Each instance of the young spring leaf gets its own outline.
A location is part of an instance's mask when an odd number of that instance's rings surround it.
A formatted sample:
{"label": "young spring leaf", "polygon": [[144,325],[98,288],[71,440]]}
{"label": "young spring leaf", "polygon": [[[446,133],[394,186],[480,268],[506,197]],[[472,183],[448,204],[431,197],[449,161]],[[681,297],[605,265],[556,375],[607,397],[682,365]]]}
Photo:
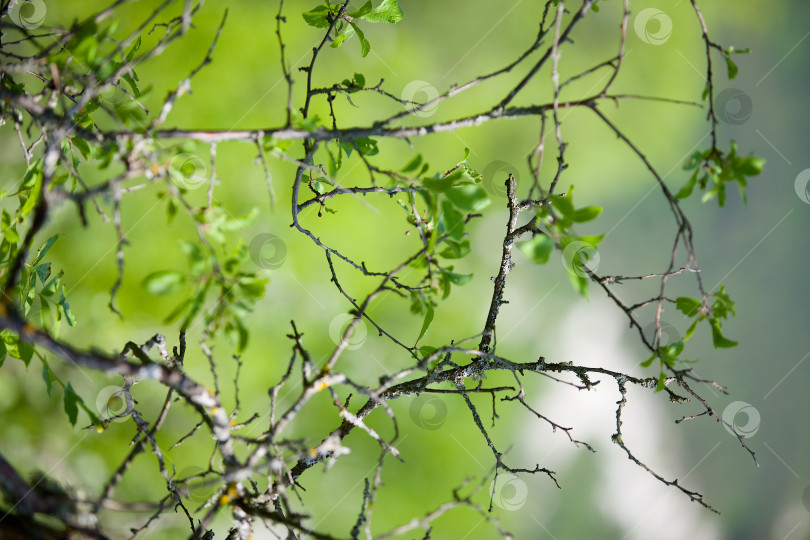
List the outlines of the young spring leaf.
{"label": "young spring leaf", "polygon": [[588,206],[576,210],[572,216],[573,221],[577,223],[584,223],[596,219],[602,212],[602,208],[597,206]]}
{"label": "young spring leaf", "polygon": [[734,303],[726,292],[724,286],[720,286],[718,292],[714,293],[715,301],[712,307],[713,314],[717,317],[722,318],[728,318],[729,313],[735,316],[736,312],[734,307]]}
{"label": "young spring leaf", "polygon": [[714,317],[709,319],[711,325],[713,342],[714,348],[729,348],[737,346],[738,342],[725,338],[722,334],[722,326],[720,320]]}
{"label": "young spring leaf", "polygon": [[440,232],[444,233],[457,240],[462,240],[465,229],[465,220],[463,214],[457,210],[450,202],[444,200],[442,203],[442,211],[439,217],[439,228]]}
{"label": "young spring leaf", "polygon": [[723,55],[727,65],[727,70],[729,81],[735,78],[738,72],[738,68],[735,62],[732,61],[729,55]]}
{"label": "young spring leaf", "polygon": [[365,156],[373,156],[379,153],[377,141],[369,137],[359,137],[354,141],[360,153]]}
{"label": "young spring leaf", "polygon": [[517,247],[531,260],[538,264],[545,264],[549,259],[551,253],[554,247],[554,243],[552,239],[545,235],[537,234],[531,239],[527,241],[517,243]]}
{"label": "young spring leaf", "polygon": [[399,21],[404,17],[398,0],[383,0],[379,6],[362,16],[357,17],[369,22],[380,23],[388,23],[392,24]]}
{"label": "young spring leaf", "polygon": [[407,163],[400,171],[404,173],[409,173],[418,169],[421,164],[423,159],[421,154],[418,154]]}
{"label": "young spring leaf", "polygon": [[332,42],[331,47],[336,48],[340,47],[344,42],[348,40],[355,35],[356,31],[356,26],[352,24],[353,25],[346,25],[342,33]]}
{"label": "young spring leaf", "polygon": [[434,309],[432,305],[428,303],[422,326],[420,332],[416,341],[418,343],[424,335],[430,326],[434,318]]}
{"label": "young spring leaf", "polygon": [[467,238],[460,241],[456,241],[449,237],[444,244],[446,247],[440,254],[441,257],[448,259],[457,259],[465,257],[470,251],[470,242]]}
{"label": "young spring leaf", "polygon": [[478,212],[482,210],[491,203],[484,188],[479,185],[471,185],[467,184],[454,187],[446,191],[445,195],[452,203],[460,209],[467,212]]}
{"label": "young spring leaf", "polygon": [[70,382],[68,382],[67,386],[64,387],[64,409],[68,416],[70,423],[75,426],[77,420],[78,410],[78,403],[81,399],[74,390]]}
{"label": "young spring leaf", "polygon": [[572,185],[568,193],[565,197],[553,197],[551,200],[553,206],[564,218],[572,218],[575,212],[571,196],[573,189]]}
{"label": "young spring leaf", "polygon": [[331,12],[326,6],[320,5],[313,9],[302,14],[303,18],[308,25],[317,28],[327,28],[331,25],[327,17]]}
{"label": "young spring leaf", "polygon": [[45,383],[48,396],[50,396],[52,392],[53,382],[52,372],[50,370],[49,366],[43,361],[42,377]]}
{"label": "young spring leaf", "polygon": [[185,281],[185,275],[179,272],[175,271],[164,270],[151,273],[143,280],[142,284],[148,292],[154,295],[167,295],[172,293],[179,289]]}
{"label": "young spring leaf", "polygon": [[38,264],[39,262],[45,255],[51,247],[61,235],[57,234],[50,237],[39,249],[36,258],[32,261],[31,265],[34,266]]}
{"label": "young spring leaf", "polygon": [[360,29],[358,26],[351,22],[351,26],[357,34],[361,47],[361,56],[366,57],[370,51],[371,48],[370,43],[365,37],[364,33]]}
{"label": "young spring leaf", "polygon": [[372,11],[372,4],[370,0],[369,0],[359,8],[348,15],[353,18],[361,18]]}
{"label": "young spring leaf", "polygon": [[702,303],[698,300],[693,298],[685,297],[677,297],[676,300],[676,308],[680,311],[685,315],[689,317],[693,317],[699,314]]}

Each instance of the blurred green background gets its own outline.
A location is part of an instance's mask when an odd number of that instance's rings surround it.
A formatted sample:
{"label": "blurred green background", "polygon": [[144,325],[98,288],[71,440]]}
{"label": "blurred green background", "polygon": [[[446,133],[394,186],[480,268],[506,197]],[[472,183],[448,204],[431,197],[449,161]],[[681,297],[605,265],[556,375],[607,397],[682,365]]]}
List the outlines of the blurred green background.
{"label": "blurred green background", "polygon": [[[663,396],[631,388],[623,427],[627,444],[657,472],[703,494],[722,515],[716,516],[638,468],[610,441],[618,393],[609,379],[588,393],[536,376],[525,379],[531,405],[598,450],[592,455],[512,403],[498,403],[499,422],[491,431],[513,467],[543,466],[557,471],[562,491],[545,476],[501,477],[495,491],[494,516],[519,539],[810,539],[810,413],[806,389],[810,381],[807,286],[809,205],[796,188],[798,173],[809,168],[807,108],[810,14],[806,1],[770,3],[706,3],[702,6],[713,41],[752,51],[736,57],[740,76],[727,82],[722,59],[716,58],[718,106],[721,149],[732,140],[768,160],[764,174],[750,181],[747,206],[731,191],[724,209],[695,195],[683,205],[696,231],[695,244],[705,286],[725,285],[739,313],[724,328],[739,348],[714,350],[704,327],[689,345],[687,357],[701,359],[695,373],[729,386],[730,396],[703,389],[717,411],[743,409],[734,420],[754,432],[746,441],[758,455],[759,468],[722,425],[706,417],[677,425],[672,420],[700,411],[696,404],[670,405]],[[247,242],[266,231],[281,237],[286,253],[249,323],[251,336],[240,379],[242,420],[259,411],[255,434],[266,426],[267,389],[278,381],[290,358],[289,321],[294,319],[314,360],[321,365],[334,348],[329,326],[351,307],[333,286],[321,249],[289,227],[293,163],[270,161],[277,201],[272,211],[255,145],[225,142],[217,148],[217,199],[233,216],[260,208],[259,222],[239,235]],[[176,240],[195,238],[191,220],[182,213],[167,227],[165,187],[158,183],[126,195],[122,215],[127,238],[125,278],[118,299],[123,321],[106,308],[115,275],[115,231],[88,207],[89,227],[82,228],[72,204],[56,210],[41,237],[63,234],[50,253],[55,268],[62,268],[77,326],[63,329],[63,337],[76,345],[118,352],[126,341],[144,342],[158,331],[176,345],[178,328],[161,322],[183,296],[150,297],[139,284],[149,272],[160,269],[187,270]],[[532,2],[476,4],[456,0],[432,3],[401,0],[405,18],[398,25],[364,25],[373,51],[361,59],[356,38],[339,49],[325,49],[315,74],[316,86],[328,86],[358,72],[396,95],[415,80],[441,91],[507,64],[535,39],[540,8]],[[665,201],[640,162],[587,110],[562,112],[568,164],[561,186],[576,185],[578,203],[604,206],[601,218],[577,230],[585,234],[608,234],[599,248],[599,273],[625,275],[664,271],[675,229]],[[652,375],[637,365],[647,357],[622,313],[594,287],[586,301],[571,288],[557,252],[543,268],[517,254],[498,328],[498,354],[516,361],[567,361]],[[486,507],[494,461],[460,397],[425,397],[392,402],[400,420],[402,464],[388,457],[374,511],[373,529],[378,533],[437,507],[467,478],[483,487],[474,499]],[[192,82],[192,93],[179,100],[166,126],[206,129],[251,129],[283,125],[286,88],[279,67],[275,2],[241,1],[228,5],[228,19],[211,63]],[[35,360],[28,370],[9,358],[0,372],[0,438],[6,458],[23,470],[38,467],[94,497],[127,451],[134,426],[120,422],[102,436],[67,423],[59,391],[48,397]],[[699,27],[689,2],[633,2],[625,63],[613,91],[697,101],[704,86],[705,54]],[[411,141],[379,140],[378,166],[399,169],[420,151],[436,172],[449,169],[471,148],[470,162],[498,186],[506,172],[514,172],[524,190],[530,181],[525,159],[537,143],[538,119],[504,120]],[[318,217],[312,207],[302,214],[302,223],[324,241],[374,268],[390,268],[417,245],[398,206],[385,196],[333,201],[335,213]],[[602,107],[644,151],[675,191],[689,178],[681,167],[689,153],[709,146],[705,109],[631,100]],[[507,215],[503,198],[493,188],[493,203],[471,229],[472,253],[455,267],[476,277],[437,308],[436,319],[421,344],[438,345],[482,331]],[[315,517],[309,524],[345,537],[358,515],[364,478],[373,475],[379,447],[364,434],[354,433],[345,440],[352,450],[327,473],[319,465],[301,477],[303,508]],[[187,37],[138,69],[142,87],[152,87],[143,103],[155,114],[167,93],[203,59],[225,9],[220,3],[206,3]],[[575,31],[560,60],[563,78],[605,59],[616,52],[622,2],[607,1]],[[367,337],[337,365],[360,383],[375,384],[380,375],[405,367],[408,358],[367,325]],[[167,449],[197,421],[185,408],[176,406],[158,440],[179,472],[206,466],[213,445],[202,431],[179,448]],[[465,93],[408,122],[435,122],[485,110],[524,75],[526,67]],[[295,78],[295,104],[299,107],[305,84],[298,67],[306,65],[320,32],[306,26],[299,15],[317,2],[285,2],[284,38]],[[380,95],[353,95],[356,108],[342,97],[334,100],[339,127],[364,126],[401,109]],[[140,456],[117,493],[123,501],[155,500],[166,492],[153,456]],[[408,345],[417,338],[422,318],[409,314],[407,301],[390,295],[372,306],[371,315]],[[497,532],[477,514],[463,508],[436,520],[433,538],[494,538]],[[340,421],[325,394],[305,409],[289,435],[316,443]],[[51,367],[92,405],[102,389],[120,381],[50,360]],[[2,186],[12,192],[25,170],[13,128],[0,131]],[[672,34],[660,44],[645,43],[634,30],[635,15],[653,5],[672,22]],[[105,4],[89,1],[78,4],[48,2],[45,23],[66,25]],[[222,340],[215,347],[225,403],[233,407],[234,350]],[[144,381],[132,392],[144,417],[154,418],[162,403],[162,388]],[[190,331],[186,369],[196,379],[212,385],[208,364],[195,343],[200,328]],[[143,1],[119,8],[120,36],[132,31],[158,3]],[[174,538],[189,531],[184,517],[167,514],[149,528],[148,538]],[[552,93],[547,69],[515,103],[544,103]],[[343,264],[336,266],[343,285],[357,298],[374,285]],[[368,175],[353,158],[340,179],[345,186],[368,182]],[[570,87],[567,97],[581,96],[604,82],[602,71]],[[148,515],[108,514],[115,532],[143,522]],[[616,289],[624,300],[641,299],[653,289],[629,283]],[[389,420],[377,410],[369,423],[387,438],[393,433]],[[672,308],[663,319],[682,333],[689,324]],[[679,295],[692,290],[692,276],[669,280]],[[551,132],[544,175],[556,164]],[[104,179],[88,167],[83,172],[92,184]],[[281,400],[288,405],[297,395],[293,384]],[[204,192],[191,193],[192,204],[204,205]],[[315,111],[326,118],[325,100],[316,100]],[[513,383],[507,376],[488,379],[491,385]],[[474,400],[489,415],[488,397]],[[224,513],[217,533],[229,524]]]}

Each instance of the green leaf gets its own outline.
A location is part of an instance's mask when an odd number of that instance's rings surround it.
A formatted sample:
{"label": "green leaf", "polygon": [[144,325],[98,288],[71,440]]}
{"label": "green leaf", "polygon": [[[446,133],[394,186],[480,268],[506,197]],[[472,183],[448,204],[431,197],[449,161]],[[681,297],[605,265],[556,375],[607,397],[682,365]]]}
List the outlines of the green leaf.
{"label": "green leaf", "polygon": [[662,391],[666,386],[666,377],[663,371],[662,370],[659,376],[655,391],[658,392]]}
{"label": "green leaf", "polygon": [[422,163],[422,159],[423,159],[421,154],[418,154],[407,163],[401,170],[401,172],[406,173],[411,172],[417,169]]}
{"label": "green leaf", "polygon": [[344,42],[348,40],[355,35],[356,27],[355,25],[346,25],[344,29],[332,43],[330,46],[333,48],[337,48],[341,46]]}
{"label": "green leaf", "polygon": [[20,210],[21,215],[24,216],[30,213],[36,206],[40,198],[42,192],[43,184],[41,170],[40,171],[36,178],[36,182],[33,187],[27,199]]}
{"label": "green leaf", "polygon": [[[423,360],[429,357],[438,350],[436,347],[428,346],[419,347],[419,352]],[[440,356],[433,359],[427,367],[427,371],[433,371],[436,367],[442,360],[441,356]]]}
{"label": "green leaf", "polygon": [[379,6],[363,16],[358,17],[366,21],[376,23],[388,23],[392,24],[399,21],[404,17],[398,0],[383,0]]}
{"label": "green leaf", "polygon": [[656,352],[653,355],[643,362],[640,365],[645,368],[650,366],[653,361],[657,356]]}
{"label": "green leaf", "polygon": [[277,151],[282,152],[291,146],[292,140],[279,140],[272,136],[268,135],[262,139],[262,147],[265,151],[269,152],[273,152]]}
{"label": "green leaf", "polygon": [[454,273],[448,270],[443,273],[448,277],[449,281],[459,286],[464,285],[470,281],[473,277],[473,274],[460,274]]}
{"label": "green leaf", "polygon": [[5,344],[1,339],[0,341],[0,366],[1,368],[4,363],[5,359],[7,352]]}
{"label": "green leaf", "polygon": [[464,211],[469,212],[479,212],[489,205],[491,202],[482,186],[478,185],[460,185],[446,191],[445,195],[455,206]]}
{"label": "green leaf", "polygon": [[303,14],[302,15],[306,23],[310,26],[318,28],[329,28],[330,24],[327,15],[331,12],[325,5],[321,5]]}
{"label": "green leaf", "polygon": [[141,93],[137,85],[136,81],[139,80],[136,73],[133,70],[133,75],[126,73],[122,75],[123,80],[129,85],[132,91],[133,96],[137,98],[141,96]]}
{"label": "green leaf", "polygon": [[576,291],[580,293],[585,299],[589,298],[588,289],[588,278],[580,276],[572,272],[567,272],[570,280]]}
{"label": "green leaf", "polygon": [[549,259],[551,253],[554,247],[554,243],[552,239],[545,235],[538,234],[528,241],[517,243],[517,247],[531,260],[538,264],[545,264]]}
{"label": "green leaf", "polygon": [[422,182],[425,187],[431,191],[439,193],[445,192],[452,188],[456,182],[461,179],[464,173],[460,168],[451,173],[440,178],[426,179]]}
{"label": "green leaf", "polygon": [[685,186],[675,195],[676,199],[683,199],[689,197],[691,194],[697,181],[698,175],[698,171],[695,172]]}
{"label": "green leaf", "polygon": [[187,315],[181,325],[181,329],[187,329],[189,324],[200,311],[205,301],[206,296],[211,284],[211,280],[208,280],[203,287],[199,288],[193,298]]}
{"label": "green leaf", "polygon": [[738,68],[736,64],[732,61],[729,55],[725,54],[724,56],[727,66],[728,77],[730,81],[735,78],[738,72]]}
{"label": "green leaf", "polygon": [[555,197],[551,198],[552,206],[564,217],[572,218],[575,212],[575,211],[571,197],[571,192],[573,189],[573,185],[566,197]]}
{"label": "green leaf", "polygon": [[357,34],[361,47],[361,56],[366,57],[370,51],[371,48],[370,43],[365,37],[364,33],[360,29],[360,28],[353,23],[350,23],[353,28]]}
{"label": "green leaf", "polygon": [[459,240],[463,238],[465,227],[465,220],[463,214],[454,208],[454,206],[448,201],[444,200],[442,203],[442,212],[439,218],[439,228],[440,232],[448,234],[452,238]]}
{"label": "green leaf", "polygon": [[59,237],[61,235],[57,234],[50,237],[39,249],[36,258],[32,261],[31,266],[37,265],[44,256]]}
{"label": "green leaf", "polygon": [[126,57],[127,62],[131,62],[133,60],[136,53],[140,48],[141,44],[141,36],[139,36],[130,49],[127,54]]}
{"label": "green leaf", "polygon": [[594,220],[602,213],[602,208],[597,206],[589,206],[578,209],[573,213],[572,218],[574,222],[578,223],[582,223]]}
{"label": "green leaf", "polygon": [[712,309],[714,315],[721,318],[728,318],[728,314],[737,315],[734,307],[734,303],[726,292],[724,286],[720,286],[719,291],[714,293],[715,301],[713,304]]}
{"label": "green leaf", "polygon": [[79,150],[85,160],[87,160],[91,152],[90,146],[85,140],[77,136],[74,136],[69,139],[74,146]]}
{"label": "green leaf", "polygon": [[712,330],[713,344],[715,348],[729,348],[737,346],[738,342],[725,338],[722,334],[722,326],[720,320],[714,317],[709,319]]}
{"label": "green leaf", "polygon": [[316,132],[319,126],[318,124],[320,120],[319,116],[317,114],[306,118],[301,118],[299,117],[295,118],[293,123],[295,128],[305,130],[311,132]]}
{"label": "green leaf", "polygon": [[692,324],[687,330],[685,335],[682,341],[686,341],[690,339],[694,333],[696,329],[699,319],[695,319],[695,320]]}
{"label": "green leaf", "polygon": [[702,305],[701,301],[693,298],[685,297],[677,297],[676,300],[676,308],[687,316],[689,317],[693,317],[699,314]]}
{"label": "green leaf", "polygon": [[373,156],[379,153],[377,141],[368,137],[359,137],[354,141],[359,151],[362,155],[369,156]]}
{"label": "green leaf", "polygon": [[708,97],[711,91],[711,85],[707,83],[702,93],[702,100],[706,100]]}
{"label": "green leaf", "polygon": [[589,235],[587,236],[582,236],[574,239],[585,243],[595,247],[603,240],[605,235]]}
{"label": "green leaf", "polygon": [[51,273],[51,263],[43,263],[35,266],[35,273],[39,278],[41,283],[44,285]]}
{"label": "green leaf", "polygon": [[436,347],[428,346],[421,346],[423,347],[419,347],[419,351],[423,359],[429,356],[434,353],[437,349]]}
{"label": "green leaf", "polygon": [[456,241],[449,237],[445,242],[445,249],[440,254],[440,256],[449,259],[459,259],[465,257],[470,251],[470,242],[467,238],[460,241]]}
{"label": "green leaf", "polygon": [[690,157],[690,158],[684,166],[683,169],[686,170],[690,170],[698,166],[698,164],[702,161],[703,157],[703,152],[695,151]]}
{"label": "green leaf", "polygon": [[350,13],[349,12],[349,16],[353,18],[360,18],[372,11],[372,4],[370,0],[362,6],[358,9]]}
{"label": "green leaf", "polygon": [[231,232],[245,229],[255,222],[259,214],[258,208],[254,207],[248,213],[243,216],[226,219],[218,228],[222,231],[227,231]]}
{"label": "green leaf", "polygon": [[28,366],[33,355],[33,346],[29,343],[22,341],[16,333],[8,329],[4,329],[0,334],[4,347],[5,352],[10,356],[21,360]]}
{"label": "green leaf", "polygon": [[143,280],[142,284],[152,295],[165,295],[173,293],[181,287],[185,280],[185,275],[179,272],[175,271],[164,270],[151,273]]}
{"label": "green leaf", "polygon": [[320,178],[317,180],[312,181],[312,186],[318,194],[323,194],[327,192],[327,189],[322,182],[325,179],[321,178]]}
{"label": "green leaf", "polygon": [[78,403],[80,400],[79,396],[76,394],[69,381],[67,385],[64,389],[64,409],[67,414],[71,424],[75,426],[77,420],[78,410]]}
{"label": "green leaf", "polygon": [[417,343],[424,335],[428,329],[432,322],[434,318],[434,309],[432,305],[428,303],[422,327],[416,341]]}
{"label": "green leaf", "polygon": [[42,167],[43,159],[39,158],[28,167],[24,175],[23,180],[20,186],[20,190],[30,189],[35,186],[35,185],[41,177],[42,173]]}
{"label": "green leaf", "polygon": [[43,328],[47,328],[51,324],[52,320],[52,311],[50,306],[47,300],[41,295],[39,299],[40,303],[40,323]]}
{"label": "green leaf", "polygon": [[684,349],[684,344],[681,340],[677,342],[669,345],[664,348],[664,355],[673,359],[677,358]]}
{"label": "green leaf", "polygon": [[58,302],[59,306],[67,321],[69,326],[73,326],[76,324],[76,320],[71,311],[69,304],[63,294]]}
{"label": "green leaf", "polygon": [[243,352],[248,342],[248,332],[241,319],[235,316],[226,324],[224,331],[226,337],[231,344],[236,347],[238,353]]}
{"label": "green leaf", "polygon": [[43,363],[42,377],[46,385],[48,396],[50,396],[52,392],[53,380],[48,364]]}
{"label": "green leaf", "polygon": [[5,240],[11,244],[15,244],[19,242],[20,238],[14,226],[9,226],[3,229],[3,235]]}
{"label": "green leaf", "polygon": [[752,156],[747,157],[749,158],[740,158],[739,162],[735,164],[735,171],[745,176],[756,176],[762,173],[766,160],[763,158]]}
{"label": "green leaf", "polygon": [[257,300],[262,298],[265,294],[266,286],[269,281],[268,279],[241,279],[238,284],[240,289],[244,292],[246,296],[252,300]]}

